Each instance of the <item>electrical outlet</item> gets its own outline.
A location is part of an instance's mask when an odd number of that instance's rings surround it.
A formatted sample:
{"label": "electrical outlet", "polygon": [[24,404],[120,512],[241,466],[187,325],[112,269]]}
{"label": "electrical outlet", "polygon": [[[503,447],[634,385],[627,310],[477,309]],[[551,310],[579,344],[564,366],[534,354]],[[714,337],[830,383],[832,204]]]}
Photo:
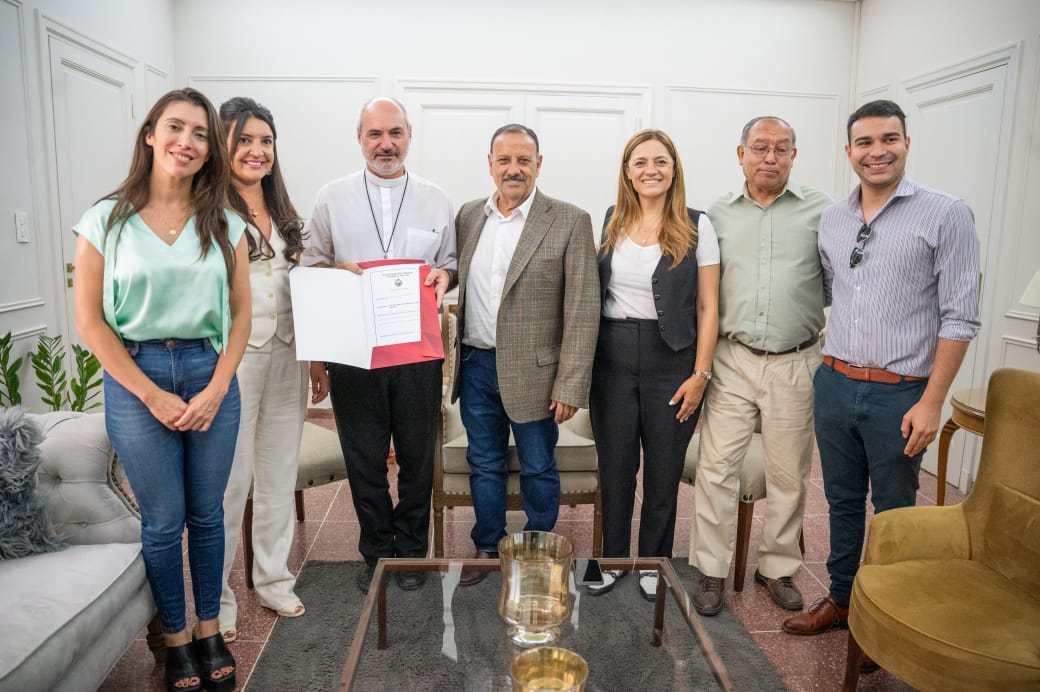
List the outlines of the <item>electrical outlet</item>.
{"label": "electrical outlet", "polygon": [[29,221],[27,212],[21,211],[15,211],[16,242],[21,243],[30,243]]}

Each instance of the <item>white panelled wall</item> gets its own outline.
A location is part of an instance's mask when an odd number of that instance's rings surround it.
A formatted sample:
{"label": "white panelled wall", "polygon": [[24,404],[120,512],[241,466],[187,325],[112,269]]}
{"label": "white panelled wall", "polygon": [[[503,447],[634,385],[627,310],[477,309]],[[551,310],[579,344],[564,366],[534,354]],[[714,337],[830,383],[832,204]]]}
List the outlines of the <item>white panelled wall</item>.
{"label": "white panelled wall", "polygon": [[[308,215],[318,187],[363,165],[354,134],[358,106],[373,95],[392,94],[407,104],[415,130],[408,168],[444,187],[455,205],[491,192],[486,155],[491,131],[509,121],[523,122],[539,132],[544,160],[540,184],[545,193],[575,202],[590,211],[596,227],[615,196],[621,146],[636,129],[658,126],[674,136],[683,158],[690,204],[703,208],[742,180],[735,153],[741,126],[751,116],[770,113],[785,117],[797,128],[799,153],[793,176],[838,197],[846,194],[852,183],[844,153],[846,115],[864,99],[888,96],[900,101],[910,115],[910,170],[921,182],[964,196],[975,210],[984,252],[983,329],[956,386],[982,386],[993,369],[1005,364],[1040,370],[1040,355],[1030,348],[1037,312],[1016,302],[1040,261],[1040,195],[1040,140],[1036,106],[1040,84],[1040,4],[1032,0],[914,0],[668,0],[650,5],[617,0],[532,1],[520,5],[469,0],[401,0],[391,5],[343,0],[0,0],[0,144],[13,162],[0,171],[0,334],[12,330],[23,353],[41,332],[74,338],[67,286],[68,225],[95,196],[115,187],[126,168],[128,137],[154,99],[172,85],[195,85],[217,103],[233,95],[251,95],[272,109],[279,128],[279,152],[291,195],[301,214]],[[977,445],[956,439],[954,481],[965,488],[971,481]],[[16,242],[14,211],[30,213],[31,242]]]}
{"label": "white panelled wall", "polygon": [[[974,211],[982,252],[981,330],[952,389],[985,386],[992,370],[1005,366],[1040,371],[1040,358],[1034,341],[1038,312],[1017,302],[1040,263],[1040,113],[1040,4],[1034,0],[996,0],[987,4],[968,0],[865,0],[862,4],[856,77],[857,91],[865,98],[880,90],[903,105],[909,116],[908,128],[911,141],[908,171],[921,182],[965,197]],[[962,431],[953,435],[947,479],[967,490],[977,468],[979,439]],[[935,463],[935,444],[926,458],[926,467]]]}
{"label": "white panelled wall", "polygon": [[[170,87],[174,67],[172,0],[0,0],[0,147],[6,162],[0,169],[0,335],[11,332],[14,344],[12,360],[35,348],[39,334],[63,336],[66,344],[75,338],[67,263],[73,262],[70,225],[91,202],[117,186],[128,169],[132,135],[151,101]],[[42,411],[33,373],[26,356],[20,375],[25,406]],[[24,213],[27,219],[28,243],[16,238],[15,214]]]}
{"label": "white panelled wall", "polygon": [[[266,88],[309,77],[370,79],[375,92],[397,96],[409,107],[415,131],[409,168],[443,186],[456,206],[492,191],[486,159],[491,132],[505,122],[520,121],[539,132],[544,160],[540,182],[545,192],[585,206],[597,224],[615,197],[621,148],[633,131],[652,126],[674,131],[690,176],[689,193],[692,204],[703,207],[741,180],[734,151],[744,121],[779,103],[771,95],[782,94],[803,113],[822,98],[834,104],[827,116],[845,112],[850,93],[857,5],[848,2],[809,0],[673,0],[646,11],[627,1],[528,2],[523,5],[452,0],[437,3],[403,0],[384,10],[359,2],[279,2],[275,0],[178,0],[174,8],[177,81],[203,86],[215,77],[270,105],[280,128],[279,144],[289,189],[302,213],[307,213],[319,184],[362,166],[353,126],[362,94],[350,109],[327,98],[325,85],[303,83],[292,93]],[[841,125],[833,117],[817,120],[800,136],[803,157],[824,164],[806,168],[807,181],[832,192],[841,188],[833,173],[841,158],[835,144]],[[673,89],[714,89],[709,111],[669,109]],[[248,27],[243,40],[228,40],[230,26]],[[778,50],[777,31],[789,49]],[[719,146],[726,150],[724,158],[713,156]],[[719,108],[730,118],[718,123]]]}

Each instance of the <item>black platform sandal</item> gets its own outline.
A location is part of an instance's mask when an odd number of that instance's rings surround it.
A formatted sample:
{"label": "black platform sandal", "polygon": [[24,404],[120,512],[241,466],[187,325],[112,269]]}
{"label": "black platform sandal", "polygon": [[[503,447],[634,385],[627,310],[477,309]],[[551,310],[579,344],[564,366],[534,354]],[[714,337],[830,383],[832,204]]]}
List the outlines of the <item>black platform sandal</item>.
{"label": "black platform sandal", "polygon": [[235,668],[236,663],[219,632],[213,635],[200,639],[196,639],[193,634],[193,642],[195,649],[195,654],[202,672],[203,689],[207,692],[226,692],[235,688],[235,670],[223,677],[214,677],[214,673],[219,673],[220,669],[228,667]]}
{"label": "black platform sandal", "polygon": [[[196,659],[192,642],[177,646],[167,646],[165,650],[165,677],[167,692],[200,692],[203,688],[201,683],[202,677],[198,661]],[[194,685],[178,686],[178,682],[190,681],[193,677],[200,681]]]}

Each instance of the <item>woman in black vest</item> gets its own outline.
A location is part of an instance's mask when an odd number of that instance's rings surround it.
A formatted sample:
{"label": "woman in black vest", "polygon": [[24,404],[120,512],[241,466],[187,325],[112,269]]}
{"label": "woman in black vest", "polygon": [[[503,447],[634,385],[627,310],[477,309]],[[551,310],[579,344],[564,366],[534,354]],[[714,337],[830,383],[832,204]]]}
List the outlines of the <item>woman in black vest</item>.
{"label": "woman in black vest", "polygon": [[[717,238],[705,214],[686,207],[684,173],[673,141],[660,130],[644,130],[635,134],[625,146],[619,178],[617,203],[607,211],[599,254],[602,312],[590,394],[590,414],[597,447],[603,507],[604,557],[627,557],[630,553],[630,534],[641,446],[644,460],[638,556],[672,556],[678,487],[688,446],[696,425],[703,395],[709,380],[718,328],[719,253]],[[657,572],[640,572],[639,587],[644,597],[655,600]],[[592,596],[607,592],[627,571],[605,571],[603,585],[588,588]]]}

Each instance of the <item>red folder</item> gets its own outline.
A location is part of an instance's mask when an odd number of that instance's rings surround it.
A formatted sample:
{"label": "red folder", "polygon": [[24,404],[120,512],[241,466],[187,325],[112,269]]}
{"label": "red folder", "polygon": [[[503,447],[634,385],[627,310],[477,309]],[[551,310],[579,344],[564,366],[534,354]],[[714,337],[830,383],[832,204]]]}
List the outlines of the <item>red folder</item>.
{"label": "red folder", "polygon": [[440,328],[440,322],[436,302],[435,286],[425,286],[425,281],[432,268],[421,260],[376,260],[367,262],[360,262],[359,266],[363,269],[395,264],[423,264],[419,271],[420,283],[420,302],[421,340],[414,342],[374,347],[372,352],[370,369],[443,359],[444,354]]}

